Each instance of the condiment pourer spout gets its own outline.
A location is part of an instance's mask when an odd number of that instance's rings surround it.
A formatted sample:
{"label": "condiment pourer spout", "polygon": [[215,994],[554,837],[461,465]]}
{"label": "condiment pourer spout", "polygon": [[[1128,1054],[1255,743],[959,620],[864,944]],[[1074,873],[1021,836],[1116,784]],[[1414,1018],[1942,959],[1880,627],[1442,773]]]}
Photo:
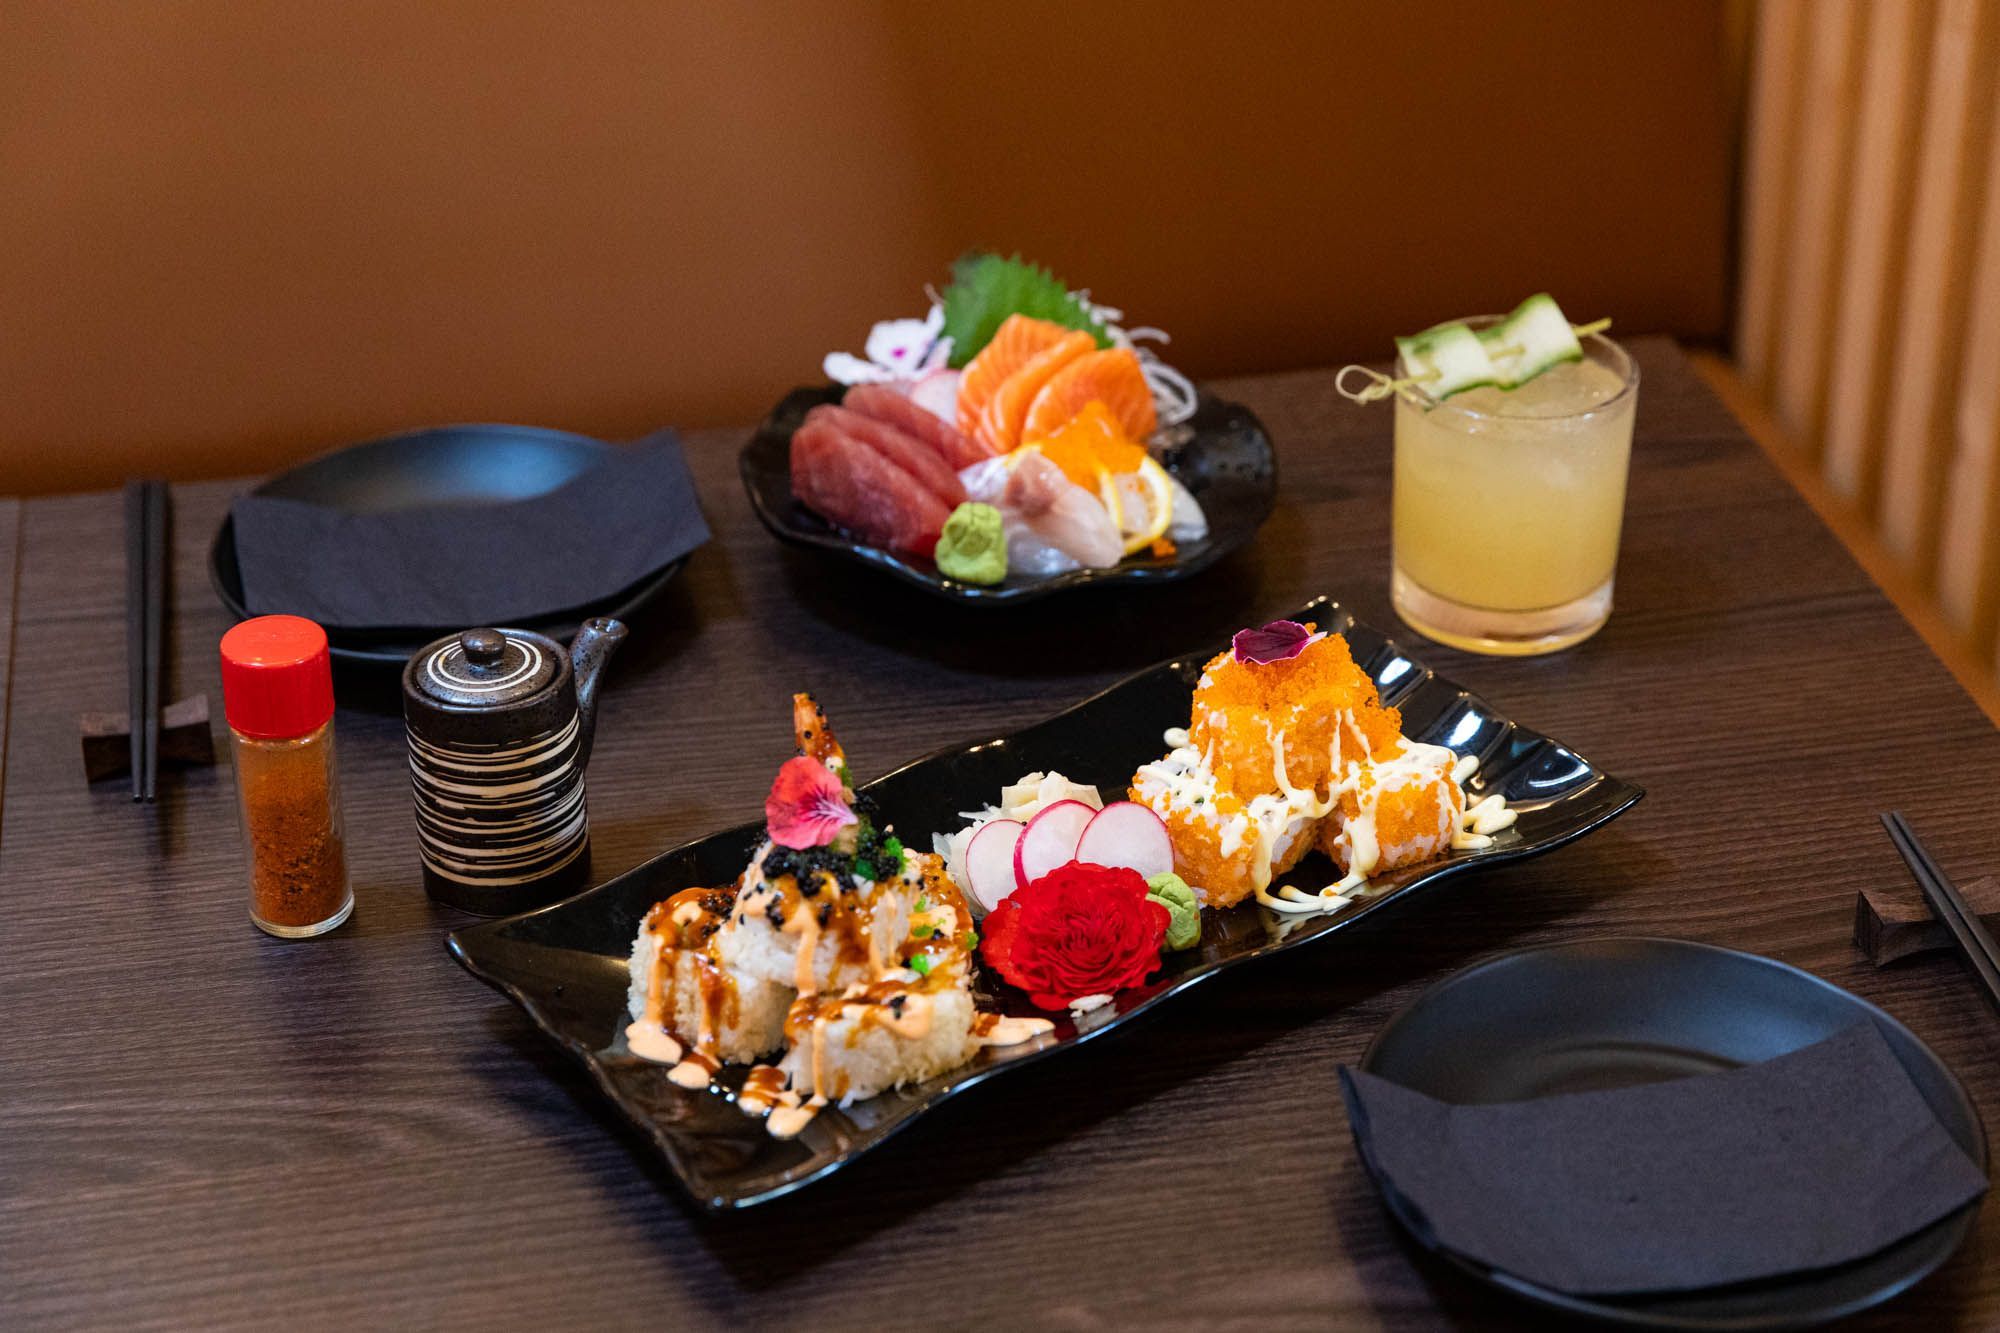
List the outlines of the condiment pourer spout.
{"label": "condiment pourer spout", "polygon": [[628,628],[622,621],[607,617],[595,617],[584,622],[570,646],[570,658],[575,685],[579,732],[578,765],[587,764],[592,745],[596,720],[598,687],[610,656],[628,635]]}

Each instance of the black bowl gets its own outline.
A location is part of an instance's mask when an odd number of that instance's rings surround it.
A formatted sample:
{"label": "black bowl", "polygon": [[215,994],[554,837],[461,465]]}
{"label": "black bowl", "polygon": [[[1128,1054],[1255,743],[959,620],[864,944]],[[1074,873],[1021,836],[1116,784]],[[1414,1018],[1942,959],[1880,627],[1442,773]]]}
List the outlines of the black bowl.
{"label": "black bowl", "polygon": [[[602,461],[616,446],[600,440],[551,429],[512,425],[456,425],[406,433],[339,448],[265,480],[251,493],[303,501],[355,513],[377,513],[437,504],[491,505],[527,499],[558,488]],[[520,623],[565,643],[585,620],[601,615],[629,621],[651,603],[686,562],[685,556],[595,603]],[[399,667],[431,640],[467,626],[445,625],[363,631],[329,630],[330,651],[337,661]],[[210,583],[236,619],[248,618],[232,520],[226,515],[210,547]]]}
{"label": "black bowl", "polygon": [[[1770,958],[1685,941],[1639,938],[1598,940],[1518,951],[1469,967],[1427,989],[1379,1032],[1361,1059],[1360,1068],[1437,1099],[1460,1104],[1503,1102],[1718,1072],[1775,1058],[1867,1021],[1875,1026],[1943,1127],[1984,1170],[1988,1159],[1984,1129],[1965,1090],[1933,1051],[1885,1012],[1822,979]],[[1709,1291],[1610,1299],[1571,1296],[1453,1255],[1440,1256],[1472,1277],[1544,1306],[1609,1322],[1649,1328],[1759,1330],[1808,1327],[1887,1301],[1933,1271],[1961,1245],[1980,1207],[1977,1200],[1869,1258],[1815,1273]]]}
{"label": "black bowl", "polygon": [[1053,575],[1009,574],[999,585],[977,585],[947,578],[927,559],[863,544],[806,507],[792,493],[789,464],[790,438],[812,406],[838,402],[845,391],[840,385],[796,388],[772,410],[740,454],[739,471],[756,514],[773,536],[795,546],[827,551],[878,569],[947,599],[981,605],[1024,602],[1076,587],[1161,582],[1190,577],[1247,543],[1270,514],[1276,495],[1277,467],[1273,446],[1263,426],[1248,409],[1201,392],[1194,417],[1168,430],[1161,462],[1199,501],[1210,525],[1206,538],[1185,544],[1171,557],[1134,556],[1109,569],[1080,569]]}
{"label": "black bowl", "polygon": [[[729,829],[663,854],[596,889],[537,912],[456,931],[448,948],[469,971],[519,1004],[548,1037],[585,1066],[605,1094],[645,1133],[692,1196],[711,1209],[737,1208],[775,1198],[821,1178],[882,1143],[926,1110],[1005,1071],[1099,1037],[1228,968],[1327,938],[1476,870],[1549,852],[1609,821],[1642,797],[1640,788],[1604,773],[1558,743],[1508,720],[1476,696],[1431,672],[1390,640],[1322,598],[1295,616],[1346,634],[1356,660],[1374,678],[1385,701],[1401,707],[1407,735],[1482,758],[1469,793],[1501,792],[1518,811],[1518,822],[1485,848],[1379,876],[1370,895],[1333,914],[1282,916],[1252,902],[1205,914],[1197,948],[1169,955],[1164,971],[1077,1022],[1058,1017],[1054,1034],[1022,1047],[983,1051],[971,1063],[917,1086],[820,1113],[797,1140],[777,1140],[720,1094],[682,1090],[668,1081],[665,1068],[630,1055],[623,1041],[631,945],[642,917],[656,902],[688,886],[726,884],[738,876],[765,832],[761,822]],[[1057,770],[1115,793],[1139,764],[1164,753],[1163,729],[1187,721],[1192,687],[1217,647],[1153,667],[1058,715],[1012,734],[939,752],[866,785],[884,816],[915,847],[964,823],[957,812],[983,804],[1028,770]],[[1314,888],[1339,874],[1316,853],[1283,881]],[[790,734],[773,725],[773,765],[791,749]],[[1003,1000],[1012,1013],[1031,1013],[1023,997]]]}

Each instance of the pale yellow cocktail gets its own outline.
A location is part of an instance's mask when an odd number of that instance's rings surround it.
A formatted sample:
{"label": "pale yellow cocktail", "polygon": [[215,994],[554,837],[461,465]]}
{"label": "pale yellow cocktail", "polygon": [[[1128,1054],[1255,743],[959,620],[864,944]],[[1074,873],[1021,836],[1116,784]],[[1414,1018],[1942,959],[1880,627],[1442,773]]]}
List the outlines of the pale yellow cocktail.
{"label": "pale yellow cocktail", "polygon": [[1585,359],[1557,365],[1510,390],[1476,387],[1433,404],[1418,391],[1396,395],[1393,514],[1394,571],[1392,593],[1399,614],[1430,637],[1476,651],[1521,654],[1551,651],[1581,641],[1601,627],[1610,609],[1635,414],[1638,372],[1622,349],[1599,335],[1584,339]]}

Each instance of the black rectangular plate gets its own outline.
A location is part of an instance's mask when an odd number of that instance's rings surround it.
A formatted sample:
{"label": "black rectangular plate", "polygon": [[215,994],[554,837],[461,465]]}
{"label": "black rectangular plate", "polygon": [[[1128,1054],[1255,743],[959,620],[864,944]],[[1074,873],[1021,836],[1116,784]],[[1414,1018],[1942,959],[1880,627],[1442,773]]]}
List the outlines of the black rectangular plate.
{"label": "black rectangular plate", "polygon": [[[1516,861],[1560,847],[1622,813],[1644,794],[1547,737],[1520,727],[1322,597],[1294,617],[1343,634],[1387,702],[1401,708],[1407,736],[1482,758],[1467,791],[1475,797],[1497,791],[1519,812],[1517,823],[1483,848],[1378,877],[1369,896],[1334,914],[1284,916],[1250,902],[1206,914],[1199,947],[1169,956],[1163,972],[1075,1024],[1065,1017],[1038,1044],[982,1051],[971,1063],[928,1082],[819,1114],[797,1140],[777,1140],[722,1094],[681,1090],[667,1080],[665,1067],[629,1055],[624,1044],[629,952],[641,918],[654,904],[682,888],[733,882],[763,836],[762,822],[740,826],[669,851],[598,888],[536,912],[461,929],[449,936],[448,949],[469,971],[518,1003],[541,1029],[586,1067],[605,1094],[648,1136],[695,1200],[715,1211],[757,1204],[800,1188],[874,1148],[927,1109],[1004,1071],[1101,1036],[1226,968],[1332,935],[1399,900],[1480,866]],[[960,811],[981,806],[1026,772],[1055,770],[1119,796],[1137,766],[1164,753],[1163,731],[1187,722],[1193,685],[1218,647],[1152,667],[1073,707],[1014,734],[937,753],[865,786],[910,845],[927,849],[931,833],[961,827]],[[1335,876],[1329,862],[1316,853],[1284,880],[1312,889]],[[1011,1012],[1034,1013],[1014,994],[1003,1005]],[[733,1088],[744,1072],[733,1068],[723,1078]]]}

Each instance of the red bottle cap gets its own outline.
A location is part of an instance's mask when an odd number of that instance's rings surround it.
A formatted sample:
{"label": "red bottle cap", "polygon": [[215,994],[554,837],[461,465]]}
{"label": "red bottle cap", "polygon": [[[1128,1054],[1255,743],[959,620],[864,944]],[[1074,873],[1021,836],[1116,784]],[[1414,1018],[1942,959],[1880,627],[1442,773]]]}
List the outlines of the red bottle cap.
{"label": "red bottle cap", "polygon": [[219,643],[225,716],[232,729],[254,738],[277,739],[305,736],[331,719],[334,707],[328,640],[324,630],[312,620],[290,615],[267,615],[243,621],[226,632]]}

